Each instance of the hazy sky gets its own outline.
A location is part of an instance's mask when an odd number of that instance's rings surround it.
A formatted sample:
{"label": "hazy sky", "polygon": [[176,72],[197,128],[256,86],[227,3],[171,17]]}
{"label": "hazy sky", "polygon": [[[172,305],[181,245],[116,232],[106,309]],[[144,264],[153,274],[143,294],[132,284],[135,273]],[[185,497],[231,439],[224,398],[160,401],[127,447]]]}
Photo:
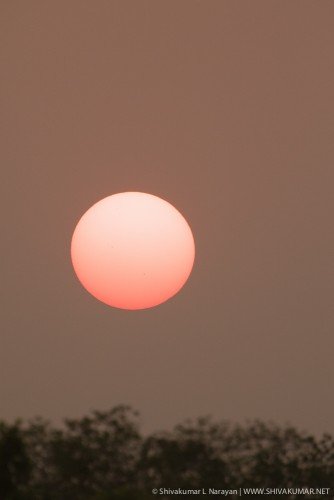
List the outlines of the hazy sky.
{"label": "hazy sky", "polygon": [[[241,422],[253,417],[291,423],[311,431],[334,431],[333,378],[333,346],[334,238],[333,234],[334,84],[334,4],[333,0],[169,1],[7,0],[0,6],[2,126],[1,167],[2,236],[1,251],[0,418],[11,419],[39,414],[57,421],[64,416],[79,416],[93,409],[103,409],[125,402],[140,410],[147,431],[168,427],[185,418],[208,414]],[[151,310],[128,312],[111,308],[92,298],[77,281],[70,262],[70,240],[77,221],[93,203],[110,194],[127,190],[148,192],[166,198],[184,214],[193,229],[197,251],[194,271],[183,291],[167,303]]]}

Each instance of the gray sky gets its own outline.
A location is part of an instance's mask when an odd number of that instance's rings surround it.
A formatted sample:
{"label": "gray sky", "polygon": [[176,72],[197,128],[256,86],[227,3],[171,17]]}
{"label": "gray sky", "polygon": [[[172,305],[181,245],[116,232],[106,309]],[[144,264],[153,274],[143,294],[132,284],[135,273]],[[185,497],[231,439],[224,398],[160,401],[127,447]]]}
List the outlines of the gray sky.
{"label": "gray sky", "polygon": [[[168,427],[180,420],[205,414],[240,421],[256,417],[291,423],[314,432],[334,431],[333,365],[333,254],[334,62],[333,1],[268,1],[139,1],[19,0],[1,2],[2,179],[1,186],[2,215],[1,278],[0,418],[42,416],[56,420],[127,402],[140,410],[147,431]],[[110,308],[91,297],[78,282],[70,265],[70,239],[77,221],[93,203],[110,194],[130,190],[147,192],[163,197],[176,206],[189,221],[195,237],[197,253],[194,271],[184,290],[167,303],[151,310],[127,312]]]}

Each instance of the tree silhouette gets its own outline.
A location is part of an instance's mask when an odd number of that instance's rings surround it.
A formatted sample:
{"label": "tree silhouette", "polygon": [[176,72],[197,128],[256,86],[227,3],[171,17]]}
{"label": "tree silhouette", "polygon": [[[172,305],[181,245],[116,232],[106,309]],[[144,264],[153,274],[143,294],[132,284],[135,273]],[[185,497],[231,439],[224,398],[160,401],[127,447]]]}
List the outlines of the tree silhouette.
{"label": "tree silhouette", "polygon": [[129,407],[120,406],[106,412],[95,411],[89,416],[79,419],[66,419],[64,429],[50,429],[47,424],[40,421],[27,428],[26,435],[37,470],[34,481],[35,490],[41,498],[49,500],[60,499],[90,499],[105,492],[112,492],[115,496],[117,491],[121,492],[133,484],[134,480],[141,440],[136,419],[137,415]]}
{"label": "tree silhouette", "polygon": [[[139,433],[138,414],[126,406],[120,406],[104,412],[96,411],[80,419],[66,419],[62,428],[53,428],[47,421],[36,419],[25,424],[18,422],[12,425],[0,422],[0,500],[143,500],[152,499],[152,488],[181,489],[221,489],[294,487],[334,488],[334,438],[327,434],[319,438],[297,430],[293,427],[255,421],[242,425],[233,425],[227,422],[215,422],[208,418],[201,418],[178,425],[171,432],[160,432],[144,437]],[[158,498],[171,498],[167,493]],[[185,494],[181,498],[194,498]],[[290,495],[281,498],[296,498]],[[275,496],[266,495],[267,499]]]}
{"label": "tree silhouette", "polygon": [[30,477],[33,465],[29,457],[25,443],[22,434],[20,423],[18,422],[13,425],[6,425],[3,421],[0,424],[0,499],[18,500],[31,498],[29,494],[28,487]]}

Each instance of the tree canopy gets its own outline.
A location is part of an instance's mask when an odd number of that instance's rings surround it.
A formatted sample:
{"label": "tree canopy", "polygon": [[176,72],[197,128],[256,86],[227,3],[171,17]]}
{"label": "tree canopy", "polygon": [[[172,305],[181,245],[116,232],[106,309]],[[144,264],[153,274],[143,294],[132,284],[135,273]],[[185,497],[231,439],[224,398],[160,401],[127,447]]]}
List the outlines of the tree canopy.
{"label": "tree canopy", "polygon": [[[147,436],[141,434],[139,426],[138,413],[126,406],[119,406],[106,411],[94,411],[80,419],[66,419],[63,426],[55,428],[48,422],[38,418],[28,422],[18,421],[11,423],[0,422],[0,500],[144,500],[153,498],[152,489],[166,488],[166,494],[159,494],[158,498],[169,498],[168,489],[207,489],[212,488],[230,490],[242,488],[272,488],[276,487],[293,488],[299,487],[334,488],[334,438],[326,433],[318,438],[289,426],[280,426],[270,423],[255,421],[240,425],[224,422],[215,422],[209,417],[181,423],[170,432],[157,432]],[[299,498],[291,494],[280,498]],[[195,498],[185,494],[181,498]],[[321,495],[311,498],[326,498]],[[237,498],[231,494],[228,498]]]}

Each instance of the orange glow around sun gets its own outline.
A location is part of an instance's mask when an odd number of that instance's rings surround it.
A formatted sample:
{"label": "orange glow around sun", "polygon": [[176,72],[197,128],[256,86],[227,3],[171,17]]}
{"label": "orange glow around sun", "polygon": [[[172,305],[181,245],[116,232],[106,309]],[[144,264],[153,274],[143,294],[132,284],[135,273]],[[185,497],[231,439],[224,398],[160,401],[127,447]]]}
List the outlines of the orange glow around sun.
{"label": "orange glow around sun", "polygon": [[106,197],[91,207],[82,217],[76,227],[72,238],[71,253],[73,265],[78,278],[82,284],[94,297],[111,306],[124,309],[143,309],[152,307],[162,303],[177,293],[187,281],[193,266],[195,254],[195,247],[192,232],[186,220],[170,203],[156,196],[139,192],[125,192]]}

